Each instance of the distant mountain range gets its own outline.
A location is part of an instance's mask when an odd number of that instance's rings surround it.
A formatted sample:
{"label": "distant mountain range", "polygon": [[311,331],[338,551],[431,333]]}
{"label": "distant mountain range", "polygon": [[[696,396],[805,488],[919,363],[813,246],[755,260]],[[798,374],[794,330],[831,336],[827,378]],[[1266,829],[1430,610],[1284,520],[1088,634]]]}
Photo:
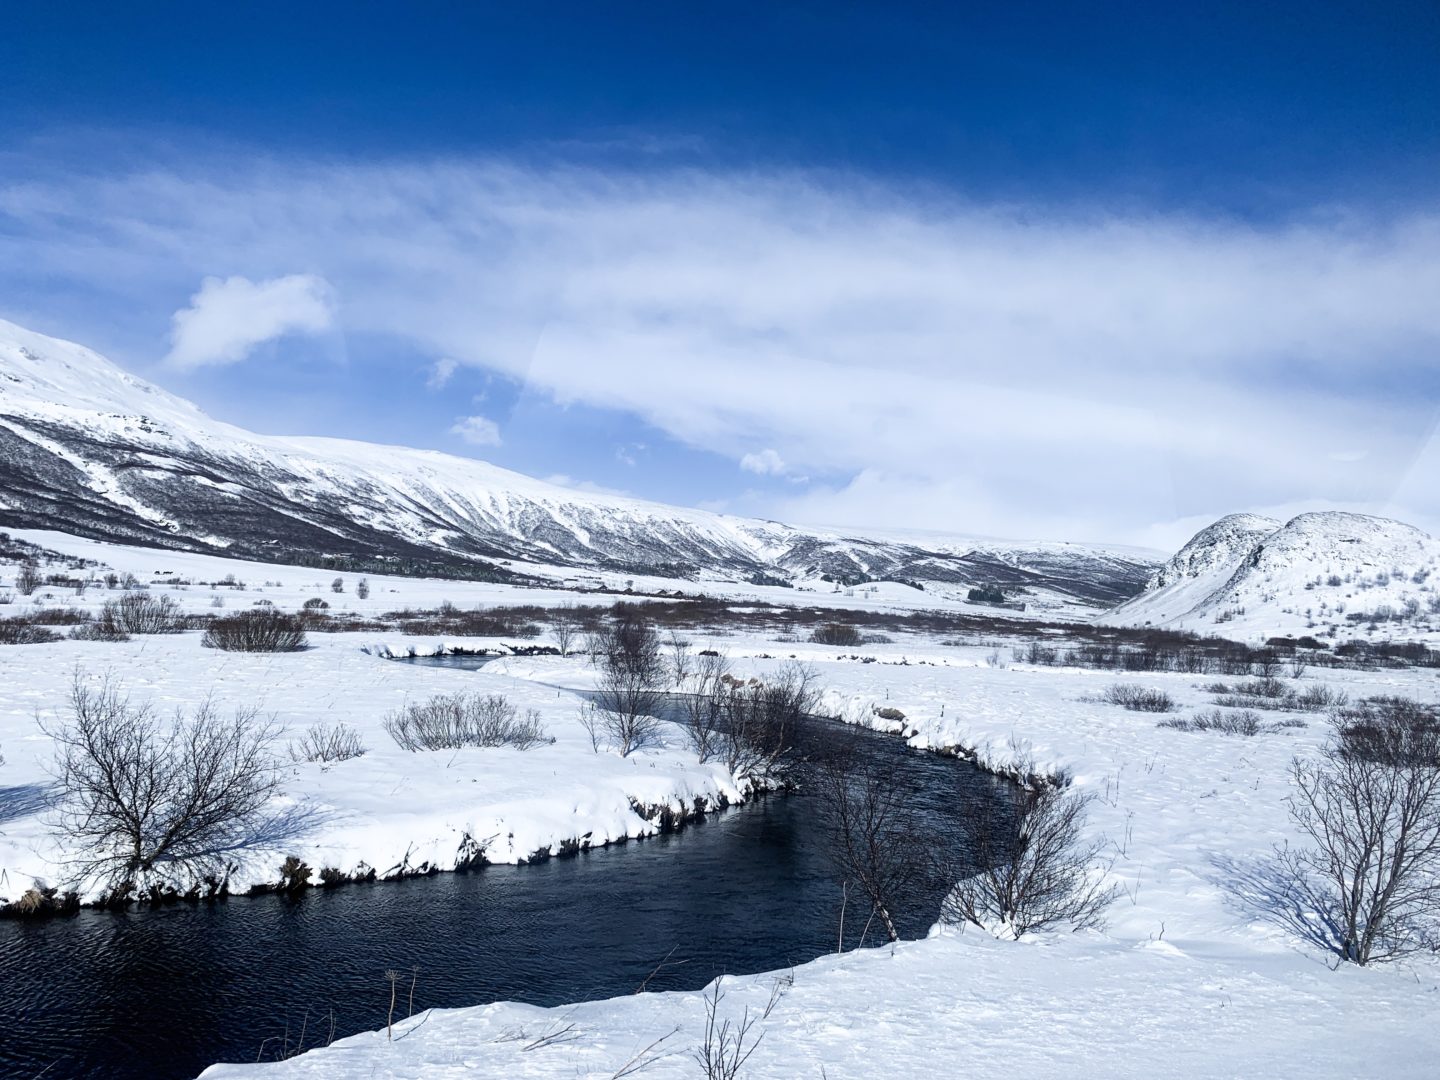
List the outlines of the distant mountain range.
{"label": "distant mountain range", "polygon": [[1154,574],[1143,592],[1104,615],[1103,622],[1170,627],[1239,638],[1261,638],[1275,635],[1414,640],[1440,636],[1440,543],[1419,529],[1390,519],[1340,512],[1305,513],[1286,522],[1250,515],[1231,515],[1202,530]]}
{"label": "distant mountain range", "polygon": [[52,529],[92,538],[259,559],[462,577],[523,578],[527,563],[682,577],[776,582],[898,580],[956,588],[985,587],[1049,608],[1109,606],[1134,596],[1155,572],[1159,559],[1135,550],[1055,542],[1013,543],[945,538],[921,540],[812,529],[573,491],[468,458],[338,439],[261,436],[215,420],[184,400],[129,374],[93,351],[0,321],[0,526]]}

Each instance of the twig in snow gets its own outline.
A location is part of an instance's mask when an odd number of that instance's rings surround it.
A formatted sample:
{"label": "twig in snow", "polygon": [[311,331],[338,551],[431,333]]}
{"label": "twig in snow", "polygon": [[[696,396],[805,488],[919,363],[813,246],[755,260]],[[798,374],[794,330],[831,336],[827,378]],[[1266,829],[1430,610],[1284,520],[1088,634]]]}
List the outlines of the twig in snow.
{"label": "twig in snow", "polygon": [[638,994],[645,992],[648,985],[662,970],[668,967],[677,967],[689,962],[688,959],[670,963],[670,958],[679,946],[672,946],[672,948],[655,968],[650,972],[633,993]]}
{"label": "twig in snow", "polygon": [[550,1028],[522,1047],[522,1052],[527,1052],[548,1046],[572,1042],[579,1038],[580,1034],[573,1023],[569,1023],[562,1026],[552,1024]]}
{"label": "twig in snow", "polygon": [[681,1027],[677,1026],[670,1032],[643,1048],[630,1058],[622,1067],[610,1076],[609,1080],[620,1080],[624,1077],[634,1075],[656,1063],[669,1055],[653,1053],[661,1045],[679,1032]]}

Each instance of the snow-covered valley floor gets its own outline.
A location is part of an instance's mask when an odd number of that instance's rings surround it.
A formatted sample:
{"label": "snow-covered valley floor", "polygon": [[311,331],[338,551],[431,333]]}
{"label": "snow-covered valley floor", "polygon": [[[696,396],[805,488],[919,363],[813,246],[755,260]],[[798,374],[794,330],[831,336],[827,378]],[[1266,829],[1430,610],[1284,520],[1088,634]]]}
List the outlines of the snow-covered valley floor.
{"label": "snow-covered valley floor", "polygon": [[[1366,969],[1340,966],[1306,934],[1306,924],[1276,898],[1269,859],[1276,844],[1297,839],[1286,811],[1291,756],[1312,754],[1326,735],[1323,716],[1290,713],[1308,726],[1239,737],[1158,728],[1155,717],[1094,700],[1116,681],[1164,689],[1187,716],[1213,703],[1208,678],[1173,674],[1142,676],[1018,664],[1004,641],[955,646],[918,638],[846,650],[720,632],[689,635],[696,646],[726,651],[740,674],[766,674],[792,655],[815,665],[828,711],[869,724],[877,707],[899,709],[917,747],[964,747],[998,770],[1027,755],[1040,769],[1069,772],[1077,789],[1095,794],[1086,828],[1107,840],[1120,893],[1103,932],[1039,934],[1016,943],[948,929],[922,941],[821,959],[793,970],[727,978],[718,1014],[732,1020],[773,1007],[751,1032],[762,1037],[741,1075],[753,1077],[967,1077],[1002,1068],[1033,1077],[1431,1077],[1440,1061],[1440,965],[1430,960]],[[668,747],[627,758],[593,753],[570,691],[594,678],[580,659],[514,656],[472,673],[381,660],[373,647],[434,646],[381,635],[312,635],[310,651],[278,656],[217,654],[191,633],[112,643],[70,641],[0,648],[0,789],[39,793],[51,750],[35,719],[57,714],[76,666],[95,677],[109,670],[136,697],[189,708],[210,692],[222,708],[255,703],[296,734],[317,721],[343,721],[360,731],[369,753],[335,766],[287,765],[286,796],[313,811],[310,828],[236,882],[272,880],[281,854],[295,854],[317,868],[452,862],[463,835],[492,840],[488,858],[511,861],[590,832],[596,843],[646,831],[630,804],[738,796],[732,777],[697,761],[672,731]],[[703,1076],[691,1055],[703,1036],[705,1004],[699,992],[638,995],[547,1010],[507,1002],[418,1014],[386,1032],[357,1035],[279,1063],[216,1065],[206,1077],[615,1077],[632,1061],[650,1078]],[[415,755],[397,748],[380,726],[385,714],[407,700],[461,687],[505,694],[520,707],[537,709],[556,743],[535,748]],[[60,853],[38,806],[0,824],[0,895],[57,877]],[[1312,671],[1296,685],[1326,684],[1355,698],[1378,694],[1440,699],[1436,671]],[[424,588],[462,605],[496,601],[486,586],[429,582]],[[266,591],[280,607],[296,607],[321,572],[292,570],[296,584]],[[191,590],[186,603],[208,603],[209,593]]]}

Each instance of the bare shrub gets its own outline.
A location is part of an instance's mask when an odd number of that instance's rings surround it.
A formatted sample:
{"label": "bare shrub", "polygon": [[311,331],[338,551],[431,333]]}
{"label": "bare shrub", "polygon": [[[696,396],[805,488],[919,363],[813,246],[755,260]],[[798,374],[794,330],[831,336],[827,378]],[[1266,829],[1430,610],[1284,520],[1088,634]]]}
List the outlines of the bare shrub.
{"label": "bare shrub", "polygon": [[412,751],[508,746],[524,751],[553,740],[546,733],[538,711],[531,708],[520,718],[517,708],[502,695],[484,695],[462,692],[436,695],[423,703],[411,703],[386,717],[384,727],[401,748]]}
{"label": "bare shrub", "polygon": [[815,776],[817,793],[825,801],[832,824],[828,839],[830,855],[839,870],[846,895],[852,885],[869,900],[869,915],[878,919],[890,941],[900,939],[895,919],[916,888],[926,880],[930,861],[921,841],[923,832],[911,807],[910,795],[894,768],[868,760],[852,741],[835,748],[817,765]]}
{"label": "bare shrub", "polygon": [[681,687],[689,679],[693,663],[691,652],[692,642],[685,638],[676,629],[671,629],[667,635],[666,648],[668,652],[667,663],[669,680],[675,687]]}
{"label": "bare shrub", "polygon": [[77,640],[115,642],[122,642],[130,640],[130,636],[103,616],[103,611],[101,617],[90,623],[77,626],[71,631],[70,638]]}
{"label": "bare shrub", "polygon": [[338,594],[344,592],[344,580],[340,577],[336,577],[331,582],[330,587],[332,592]]}
{"label": "bare shrub", "polygon": [[817,627],[812,631],[811,639],[812,643],[834,646],[853,647],[863,644],[863,636],[857,628],[849,624],[832,622]]}
{"label": "bare shrub", "polygon": [[32,595],[43,582],[42,576],[37,565],[32,562],[24,562],[17,569],[15,581],[15,589],[20,595],[27,596]]}
{"label": "bare shrub", "polygon": [[1166,693],[1160,690],[1140,687],[1135,685],[1119,683],[1106,687],[1100,698],[1107,703],[1121,706],[1131,711],[1154,712],[1163,713],[1173,711],[1176,706],[1174,700]]}
{"label": "bare shrub", "polygon": [[1328,685],[1316,683],[1309,686],[1295,697],[1295,708],[1303,711],[1318,712],[1346,706],[1350,697],[1343,691],[1337,691]]}
{"label": "bare shrub", "polygon": [[179,633],[185,626],[183,613],[179,604],[169,596],[152,594],[147,592],[129,592],[119,597],[105,602],[98,619],[119,634],[150,634]]}
{"label": "bare shrub", "polygon": [[683,700],[684,720],[687,737],[701,764],[722,754],[724,735],[722,721],[724,710],[724,691],[729,679],[730,663],[727,657],[712,650],[704,650],[696,656],[688,695]]}
{"label": "bare shrub", "polygon": [[290,758],[293,762],[334,763],[360,757],[367,753],[359,732],[342,723],[331,725],[322,722],[311,726],[300,739],[291,741],[287,747]]}
{"label": "bare shrub", "polygon": [[603,714],[606,731],[618,751],[623,756],[660,741],[661,721],[654,715],[663,700],[668,683],[667,665],[662,657],[658,633],[639,608],[629,605],[616,605],[612,619],[591,637],[599,672],[595,702]]}
{"label": "bare shrub", "polygon": [[549,610],[549,623],[555,643],[562,657],[568,655],[575,646],[581,628],[573,604],[565,604]]}
{"label": "bare shrub", "polygon": [[44,643],[60,640],[61,635],[46,627],[36,624],[33,620],[22,617],[0,619],[0,644],[22,645]]}
{"label": "bare shrub", "polygon": [[302,611],[309,612],[320,612],[329,609],[330,604],[322,598],[318,597],[311,597],[304,601],[302,605]]}
{"label": "bare shrub", "polygon": [[356,583],[355,590],[355,594],[357,598],[363,600],[368,599],[371,589],[367,579],[362,578]]}
{"label": "bare shrub", "polygon": [[1440,706],[1424,704],[1401,696],[1378,696],[1365,699],[1355,705],[1337,709],[1333,718],[1341,748],[1346,754],[1399,767],[1418,762],[1440,768]]}
{"label": "bare shrub", "polygon": [[716,979],[711,989],[704,996],[706,1022],[702,1044],[691,1053],[706,1080],[737,1080],[741,1075],[741,1069],[763,1039],[763,1032],[751,1038],[751,1032],[758,1018],[752,1017],[747,1006],[738,1022],[727,1019],[717,1022],[720,1005],[725,996],[721,988],[723,976]]}
{"label": "bare shrub", "polygon": [[1280,859],[1296,892],[1333,932],[1335,949],[1342,959],[1361,965],[1390,960],[1440,946],[1440,716],[1435,708],[1402,698],[1377,698],[1335,715],[1333,736],[1314,759],[1294,759],[1290,772],[1296,789],[1290,798],[1291,818],[1308,840],[1308,846],[1281,850]]}
{"label": "bare shrub", "polygon": [[578,712],[578,719],[588,736],[594,753],[598,753],[606,737],[606,726],[604,716],[594,702],[585,702],[580,705]]}
{"label": "bare shrub", "polygon": [[1160,721],[1157,726],[1187,732],[1215,732],[1223,734],[1249,737],[1258,735],[1264,728],[1257,713],[1247,710],[1228,712],[1219,708],[1200,712],[1189,718],[1177,718]]}
{"label": "bare shrub", "polygon": [[1101,858],[1104,839],[1086,839],[1084,827],[1086,809],[1093,796],[1049,784],[1016,790],[1009,815],[990,810],[969,815],[963,828],[970,856],[982,869],[959,880],[942,905],[942,918],[949,923],[971,923],[1017,939],[1030,931],[1057,924],[1068,924],[1077,929],[1101,927],[1105,908],[1114,900],[1117,887],[1102,884],[1108,865]]}
{"label": "bare shrub", "polygon": [[149,705],[133,705],[108,678],[93,688],[77,672],[70,691],[69,720],[41,726],[57,746],[54,769],[57,827],[75,852],[72,863],[78,879],[100,885],[117,898],[157,881],[224,879],[234,856],[254,844],[263,824],[262,812],[277,787],[271,746],[278,730],[252,708],[238,711],[230,721],[222,720],[208,699],[188,718],[178,713],[168,725],[161,723]]}
{"label": "bare shrub", "polygon": [[268,607],[244,611],[231,616],[218,618],[211,622],[202,639],[202,646],[228,651],[245,652],[291,652],[305,649],[308,645],[303,622],[296,616]]}
{"label": "bare shrub", "polygon": [[719,679],[715,697],[720,712],[718,754],[732,775],[763,785],[790,784],[795,763],[794,741],[798,725],[814,708],[818,697],[814,672],[805,665],[789,662],[767,681],[753,679],[742,681],[725,675]]}

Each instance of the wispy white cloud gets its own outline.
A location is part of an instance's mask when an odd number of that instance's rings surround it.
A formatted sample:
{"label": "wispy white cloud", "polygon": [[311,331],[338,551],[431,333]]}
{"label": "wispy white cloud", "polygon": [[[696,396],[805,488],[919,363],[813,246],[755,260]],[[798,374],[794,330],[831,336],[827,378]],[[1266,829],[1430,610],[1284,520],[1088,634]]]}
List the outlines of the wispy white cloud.
{"label": "wispy white cloud", "polygon": [[498,425],[492,420],[482,416],[476,415],[457,419],[448,431],[473,446],[500,446],[502,441]]}
{"label": "wispy white cloud", "polygon": [[295,274],[257,282],[238,275],[224,279],[207,277],[186,308],[176,311],[172,317],[171,349],[166,361],[177,368],[190,369],[211,365],[228,365],[245,359],[256,346],[289,333],[319,333],[330,327],[333,311],[328,282],[312,274]]}
{"label": "wispy white cloud", "polygon": [[740,468],[745,471],[761,475],[785,475],[787,468],[784,461],[774,449],[767,448],[758,452],[752,452],[744,454],[739,461]]}
{"label": "wispy white cloud", "polygon": [[426,388],[432,390],[439,390],[446,386],[460,366],[457,360],[446,357],[437,360],[431,365],[426,381]]}
{"label": "wispy white cloud", "polygon": [[[39,188],[0,189],[0,211],[16,226],[0,233],[0,262],[118,296],[156,295],[201,263],[262,277],[273,266],[311,265],[336,287],[347,332],[374,333],[517,380],[557,401],[619,410],[683,443],[736,461],[840,480],[791,486],[746,504],[755,512],[814,520],[1077,538],[1136,538],[1161,523],[1306,500],[1382,509],[1403,493],[1409,513],[1440,523],[1440,489],[1413,472],[1437,407],[1434,362],[1440,348],[1440,211],[1378,218],[1334,212],[1263,227],[1231,219],[1034,206],[983,207],[838,176],[529,170],[498,161],[355,166],[298,162],[103,179],[63,178]],[[82,238],[73,230],[80,219],[100,225]]]}

